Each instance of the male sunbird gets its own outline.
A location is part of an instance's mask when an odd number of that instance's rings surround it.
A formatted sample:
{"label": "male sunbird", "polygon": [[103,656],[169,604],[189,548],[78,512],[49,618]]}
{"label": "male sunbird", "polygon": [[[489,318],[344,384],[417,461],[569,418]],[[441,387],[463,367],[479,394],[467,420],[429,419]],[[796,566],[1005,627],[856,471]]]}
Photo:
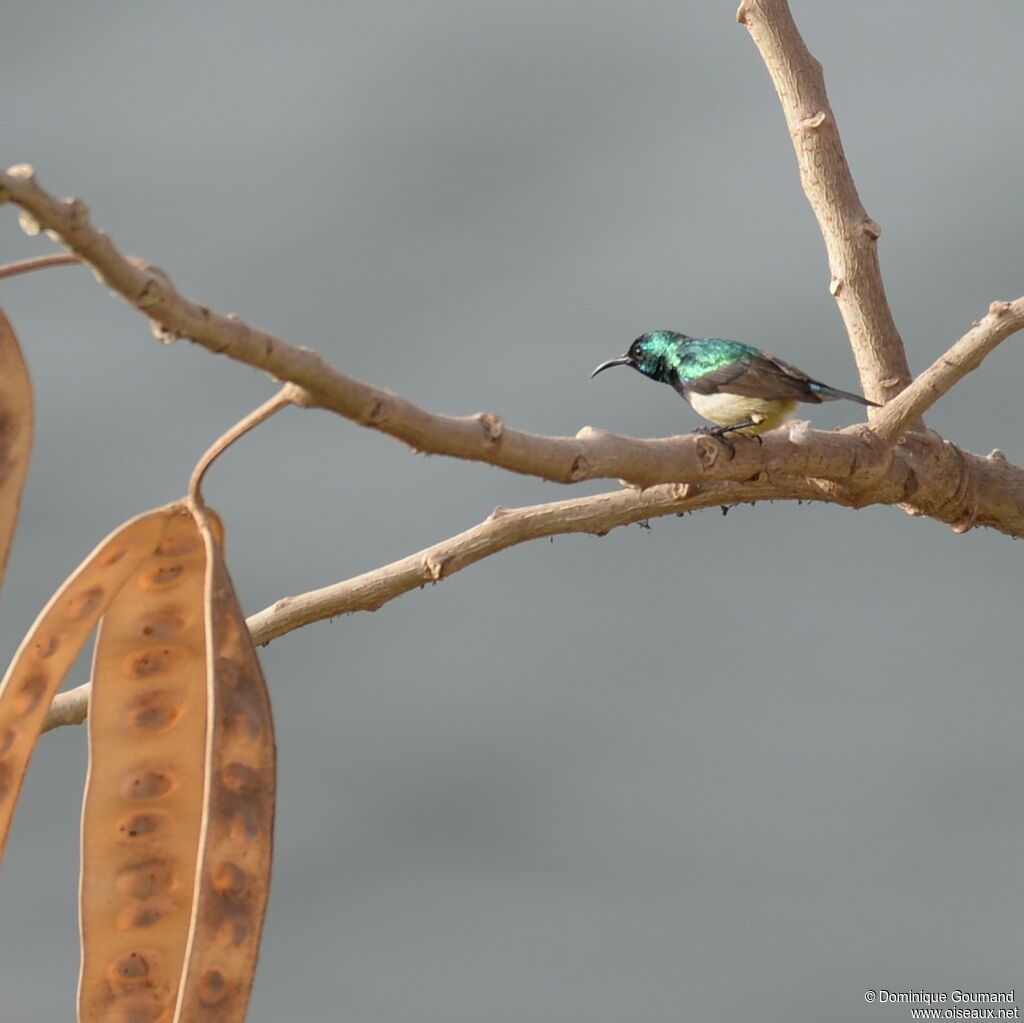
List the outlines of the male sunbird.
{"label": "male sunbird", "polygon": [[674,331],[660,330],[643,334],[634,341],[625,355],[604,362],[593,371],[591,378],[611,367],[629,365],[654,381],[671,385],[697,413],[716,425],[697,431],[719,437],[731,449],[726,433],[736,432],[752,436],[773,429],[791,416],[799,402],[814,403],[845,399],[870,407],[879,407],[876,403],[858,395],[837,389],[814,379],[795,367],[746,343],[726,339],[693,337]]}

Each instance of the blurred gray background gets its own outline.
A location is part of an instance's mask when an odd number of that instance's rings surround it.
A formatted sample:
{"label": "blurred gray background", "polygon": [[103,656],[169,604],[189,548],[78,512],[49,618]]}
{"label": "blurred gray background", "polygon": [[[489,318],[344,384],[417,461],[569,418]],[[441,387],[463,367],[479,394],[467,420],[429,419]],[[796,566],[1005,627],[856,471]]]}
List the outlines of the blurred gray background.
{"label": "blurred gray background", "polygon": [[[963,536],[895,510],[766,505],[519,547],[384,608],[293,633],[263,651],[277,718],[281,784],[273,893],[250,1019],[552,1023],[702,1020],[909,1020],[909,1008],[864,1004],[864,990],[1023,988],[1020,548],[990,531]],[[623,371],[588,382],[589,371],[644,330],[665,327],[750,340],[840,387],[858,388],[817,228],[801,192],[785,123],[762,63],[729,2],[556,0],[175,4],[36,0],[4,11],[2,163],[33,162],[45,187],[82,197],[124,250],[163,265],[187,294],[315,348],[338,367],[440,412],[495,411],[519,429],[570,435],[585,423],[645,437],[685,432],[700,421],[670,390]],[[1022,294],[1020,60],[1024,4],[802,0],[793,11],[826,79],[862,200],[883,228],[880,258],[913,369],[922,370],[996,300]],[[193,461],[220,431],[273,392],[266,377],[184,343],[157,345],[143,320],[74,268],[3,282],[0,294],[31,362],[40,417],[35,455],[3,598],[0,643],[10,652],[49,594],[97,540],[128,516],[181,495]],[[227,520],[232,571],[246,611],[393,560],[477,523],[492,510],[601,490],[612,482],[570,490],[477,465],[421,456],[327,413],[286,412],[233,449],[212,472],[207,495]],[[77,826],[86,749],[82,728],[46,735],[32,765],[0,879],[0,1018],[21,1023],[71,1020],[77,967]],[[1012,339],[935,408],[929,422],[967,448],[1024,461],[1019,405],[1024,357]],[[50,251],[0,210],[0,260]],[[854,422],[859,409],[843,403],[812,410],[823,428]]]}

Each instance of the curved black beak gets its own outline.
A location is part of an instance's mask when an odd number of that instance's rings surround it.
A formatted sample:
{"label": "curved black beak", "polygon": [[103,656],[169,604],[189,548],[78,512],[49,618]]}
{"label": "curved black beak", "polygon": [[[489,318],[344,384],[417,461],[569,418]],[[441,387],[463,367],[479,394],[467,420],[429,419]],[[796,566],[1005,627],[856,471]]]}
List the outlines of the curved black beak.
{"label": "curved black beak", "polygon": [[590,377],[592,379],[605,370],[612,367],[626,365],[633,365],[633,361],[628,354],[609,360],[597,366],[592,373]]}

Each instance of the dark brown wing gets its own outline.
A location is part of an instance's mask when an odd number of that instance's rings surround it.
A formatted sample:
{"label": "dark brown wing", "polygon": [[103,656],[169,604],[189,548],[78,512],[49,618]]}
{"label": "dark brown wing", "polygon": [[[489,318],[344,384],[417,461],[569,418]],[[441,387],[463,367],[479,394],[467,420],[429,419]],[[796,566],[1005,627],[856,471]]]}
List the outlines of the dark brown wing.
{"label": "dark brown wing", "polygon": [[812,381],[802,371],[780,359],[762,354],[749,354],[740,359],[685,382],[687,389],[703,394],[722,392],[744,396],[765,398],[771,400],[793,400],[818,404],[823,400],[811,387]]}

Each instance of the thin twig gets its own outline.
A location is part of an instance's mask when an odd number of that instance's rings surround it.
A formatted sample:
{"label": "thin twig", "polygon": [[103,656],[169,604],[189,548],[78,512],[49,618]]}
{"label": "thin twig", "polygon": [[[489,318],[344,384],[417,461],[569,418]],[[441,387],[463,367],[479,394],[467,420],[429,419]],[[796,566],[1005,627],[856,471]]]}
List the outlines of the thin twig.
{"label": "thin twig", "polygon": [[286,384],[273,396],[243,418],[217,439],[198,461],[191,475],[189,486],[189,498],[196,505],[201,506],[204,504],[201,491],[202,483],[206,473],[215,460],[244,435],[285,407],[295,403],[293,384]]}
{"label": "thin twig", "polygon": [[[263,645],[313,622],[359,611],[374,611],[404,593],[439,581],[480,560],[509,547],[546,536],[571,533],[604,534],[617,527],[642,520],[765,497],[840,500],[840,496],[827,497],[812,483],[793,479],[780,486],[763,481],[712,484],[702,487],[668,484],[642,490],[627,489],[576,499],[514,509],[498,508],[481,524],[410,556],[332,586],[279,600],[246,620],[255,644]],[[85,721],[91,684],[87,683],[55,696],[42,731]]]}
{"label": "thin twig", "polygon": [[1011,302],[992,302],[987,315],[980,321],[905,389],[879,412],[872,422],[872,430],[887,444],[894,444],[914,422],[961,379],[980,365],[984,359],[1004,340],[1024,327],[1024,296]]}
{"label": "thin twig", "polygon": [[47,268],[69,265],[79,265],[81,261],[76,254],[68,252],[63,252],[28,258],[0,265],[0,279],[9,278]]}

